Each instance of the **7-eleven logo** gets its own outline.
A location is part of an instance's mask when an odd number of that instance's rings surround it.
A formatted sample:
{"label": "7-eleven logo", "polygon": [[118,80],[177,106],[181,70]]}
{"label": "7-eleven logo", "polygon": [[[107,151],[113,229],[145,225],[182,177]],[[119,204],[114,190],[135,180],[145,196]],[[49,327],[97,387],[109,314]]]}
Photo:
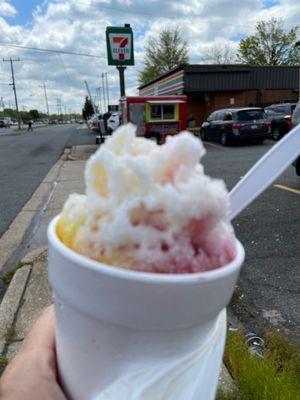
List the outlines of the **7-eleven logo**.
{"label": "7-eleven logo", "polygon": [[[119,48],[122,49],[123,49],[128,45],[128,41],[129,41],[127,37],[113,37],[113,42],[119,44]],[[119,60],[124,60],[125,58],[125,54],[121,52],[119,54]]]}
{"label": "7-eleven logo", "polygon": [[131,41],[131,36],[128,34],[114,34],[110,35],[110,43],[112,51],[112,58],[115,60],[124,61],[122,60],[130,59]]}

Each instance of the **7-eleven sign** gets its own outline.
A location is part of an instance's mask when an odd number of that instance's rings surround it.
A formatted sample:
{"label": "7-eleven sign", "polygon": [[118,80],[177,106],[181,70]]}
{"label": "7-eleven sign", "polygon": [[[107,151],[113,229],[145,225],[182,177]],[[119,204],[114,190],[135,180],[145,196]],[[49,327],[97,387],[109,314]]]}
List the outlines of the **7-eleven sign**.
{"label": "7-eleven sign", "polygon": [[133,42],[133,34],[131,28],[123,27],[107,27],[106,32],[107,47],[108,57],[108,65],[134,65]]}

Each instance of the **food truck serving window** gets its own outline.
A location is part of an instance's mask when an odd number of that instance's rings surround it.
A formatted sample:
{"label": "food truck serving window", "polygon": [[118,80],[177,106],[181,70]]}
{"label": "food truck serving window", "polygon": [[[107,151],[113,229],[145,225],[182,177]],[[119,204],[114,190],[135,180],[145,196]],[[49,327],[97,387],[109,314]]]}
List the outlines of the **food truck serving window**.
{"label": "food truck serving window", "polygon": [[151,121],[170,120],[176,120],[176,114],[175,109],[176,111],[176,106],[179,107],[175,104],[150,104],[150,119]]}
{"label": "food truck serving window", "polygon": [[162,105],[150,105],[150,119],[153,120],[161,120],[162,118]]}

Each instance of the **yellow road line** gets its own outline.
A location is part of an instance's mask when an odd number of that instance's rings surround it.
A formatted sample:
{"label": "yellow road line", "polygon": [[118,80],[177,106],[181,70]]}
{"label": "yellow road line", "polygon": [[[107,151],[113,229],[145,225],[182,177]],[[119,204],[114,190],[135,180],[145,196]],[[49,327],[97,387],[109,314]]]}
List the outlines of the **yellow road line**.
{"label": "yellow road line", "polygon": [[208,144],[207,145],[223,150],[224,148],[224,150],[228,150],[228,149],[227,147],[215,144],[214,144],[210,142],[205,141],[204,143],[203,141],[204,145]]}
{"label": "yellow road line", "polygon": [[300,190],[295,189],[282,185],[278,184],[274,184],[276,185],[272,185],[275,187],[286,191],[300,195]]}

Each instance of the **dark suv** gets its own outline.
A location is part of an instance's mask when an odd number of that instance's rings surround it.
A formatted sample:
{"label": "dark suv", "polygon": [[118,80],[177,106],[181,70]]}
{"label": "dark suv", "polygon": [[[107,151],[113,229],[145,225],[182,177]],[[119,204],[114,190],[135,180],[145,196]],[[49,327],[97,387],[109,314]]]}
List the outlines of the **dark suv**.
{"label": "dark suv", "polygon": [[225,146],[235,141],[254,141],[261,144],[266,138],[270,137],[270,123],[267,119],[263,109],[261,108],[248,107],[248,108],[234,108],[218,110],[212,113],[202,125],[200,135],[203,140],[209,140],[220,141]]}
{"label": "dark suv", "polygon": [[[295,109],[293,113],[292,119],[292,123],[293,127],[300,124],[300,100],[297,104]],[[298,158],[294,161],[293,165],[295,166],[296,172],[297,175],[300,176],[300,156],[298,156]]]}
{"label": "dark suv", "polygon": [[274,140],[280,140],[292,127],[292,115],[296,106],[296,103],[283,103],[281,104],[274,104],[265,108],[265,112],[267,116],[271,123],[271,135]]}

